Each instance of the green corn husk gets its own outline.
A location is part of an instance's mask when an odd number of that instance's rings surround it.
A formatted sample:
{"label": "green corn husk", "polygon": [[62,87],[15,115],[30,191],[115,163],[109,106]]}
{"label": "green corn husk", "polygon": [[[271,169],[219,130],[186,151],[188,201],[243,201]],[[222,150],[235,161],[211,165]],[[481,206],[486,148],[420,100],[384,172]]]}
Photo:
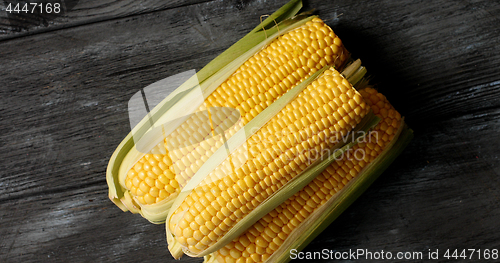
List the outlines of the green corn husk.
{"label": "green corn husk", "polygon": [[[160,103],[130,132],[117,148],[110,159],[107,169],[106,177],[109,189],[109,198],[120,208],[124,211],[129,210],[134,213],[139,213],[153,223],[163,223],[167,214],[176,196],[175,194],[168,198],[158,203],[150,205],[142,205],[135,202],[127,190],[123,187],[127,172],[131,167],[144,153],[136,149],[136,142],[142,139],[151,147],[157,143],[159,138],[154,141],[146,139],[156,124],[165,123],[169,116],[184,116],[186,112],[193,112],[199,105],[190,103],[200,89],[205,98],[210,94],[241,65],[254,54],[282,34],[302,25],[316,17],[306,13],[295,16],[302,6],[301,0],[292,0],[269,17],[243,38],[217,57],[194,76],[178,88]],[[163,133],[168,134],[187,119],[187,117],[177,119],[169,124],[168,130]]]}
{"label": "green corn husk", "polygon": [[[323,156],[314,162],[303,172],[295,177],[280,189],[269,197],[255,209],[242,219],[235,225],[215,244],[201,253],[195,255],[189,251],[184,251],[180,244],[176,241],[169,229],[169,223],[175,210],[180,206],[183,201],[196,186],[203,181],[208,174],[218,165],[222,162],[227,155],[226,151],[233,151],[250,137],[253,133],[259,129],[297,96],[306,87],[326,70],[326,67],[317,72],[285,94],[274,103],[263,111],[236,134],[228,140],[225,148],[221,147],[200,169],[184,188],[179,195],[172,206],[166,220],[166,234],[170,252],[174,258],[180,258],[183,253],[193,257],[202,257],[214,252],[221,248],[238,236],[260,219],[305,186],[346,151],[356,144],[361,137],[366,134],[369,130],[377,125],[380,119],[370,111],[356,127],[352,131],[355,135],[353,141],[349,143],[341,141],[331,149],[333,153],[327,156]],[[345,69],[350,69],[354,72],[364,71],[359,60]],[[357,82],[364,76],[354,74],[347,72],[351,76],[348,80],[355,76],[356,78],[352,80]]]}

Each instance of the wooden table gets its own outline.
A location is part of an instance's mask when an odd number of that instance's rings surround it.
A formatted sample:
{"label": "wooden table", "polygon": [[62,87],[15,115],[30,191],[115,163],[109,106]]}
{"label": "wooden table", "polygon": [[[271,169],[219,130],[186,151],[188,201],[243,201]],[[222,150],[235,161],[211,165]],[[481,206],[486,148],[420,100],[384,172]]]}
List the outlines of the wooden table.
{"label": "wooden table", "polygon": [[[0,12],[0,147],[0,262],[174,262],[167,250],[163,225],[152,225],[138,215],[122,212],[108,199],[105,172],[108,160],[115,148],[129,131],[127,103],[132,95],[148,84],[186,70],[199,69],[258,24],[260,15],[270,14],[287,1],[248,0],[130,1],[82,1],[63,15],[45,20],[16,20],[6,15],[4,3]],[[480,249],[500,249],[500,165],[499,161],[500,97],[500,5],[498,1],[479,0],[457,1],[447,0],[425,1],[322,1],[306,1],[306,10],[313,8],[342,39],[354,56],[362,58],[378,87],[404,116],[415,132],[415,138],[406,150],[369,190],[306,248],[308,252],[329,249],[339,252],[362,249],[372,252],[422,252],[424,260],[385,260],[389,262],[419,262],[428,260],[428,252],[439,249],[440,262],[446,261],[445,250]],[[380,262],[360,258],[344,262]],[[185,257],[181,262],[201,262]],[[456,262],[469,262],[474,260],[459,258]]]}

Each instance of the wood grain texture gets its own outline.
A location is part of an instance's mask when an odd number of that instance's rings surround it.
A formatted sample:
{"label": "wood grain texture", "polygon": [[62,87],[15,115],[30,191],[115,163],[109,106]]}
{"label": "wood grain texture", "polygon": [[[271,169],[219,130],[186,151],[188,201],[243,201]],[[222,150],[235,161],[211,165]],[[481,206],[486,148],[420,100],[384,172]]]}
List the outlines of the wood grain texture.
{"label": "wood grain texture", "polygon": [[[28,31],[14,32],[8,27],[0,38],[0,159],[0,262],[122,262],[153,261],[174,262],[167,251],[163,226],[150,224],[139,216],[121,212],[108,200],[105,171],[108,160],[115,148],[130,130],[127,109],[128,100],[138,90],[157,80],[191,69],[198,70],[254,27],[262,14],[270,14],[286,2],[258,0],[242,1],[219,0],[215,1],[142,1],[87,1],[46,27],[30,27]],[[499,249],[500,195],[499,133],[500,129],[500,51],[499,4],[495,1],[409,1],[336,1],[307,1],[305,9],[316,8],[318,14],[332,27],[355,57],[361,58],[380,89],[404,116],[415,132],[415,138],[408,148],[371,188],[313,242],[305,251],[364,249],[375,251],[426,251],[430,249]],[[346,262],[377,262],[361,259]],[[185,263],[201,260],[184,258]]]}
{"label": "wood grain texture", "polygon": [[[27,14],[25,13],[18,14],[6,11],[9,1],[4,1],[0,2],[0,10],[6,10],[0,13],[0,40],[4,40],[53,31],[71,27],[79,26],[132,16],[142,14],[150,13],[163,10],[177,8],[210,1],[211,0],[190,0],[186,1],[180,0],[169,1],[149,0],[138,2],[136,1],[121,1],[113,0],[99,1],[95,0],[87,1],[65,1],[58,0],[54,1],[44,1],[48,3],[61,3],[62,11],[58,14],[40,14],[37,9],[29,8],[35,12]],[[68,6],[68,11],[63,7]]]}

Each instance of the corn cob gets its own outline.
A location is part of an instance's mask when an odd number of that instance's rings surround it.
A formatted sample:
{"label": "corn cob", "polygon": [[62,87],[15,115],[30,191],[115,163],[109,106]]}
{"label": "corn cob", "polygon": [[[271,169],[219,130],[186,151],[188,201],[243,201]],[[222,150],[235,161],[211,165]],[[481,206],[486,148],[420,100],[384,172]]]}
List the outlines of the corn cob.
{"label": "corn cob", "polygon": [[[174,247],[180,244],[189,255],[200,255],[208,248],[214,245],[244,217],[289,181],[307,168],[309,160],[317,158],[319,154],[330,149],[362,120],[369,110],[362,98],[345,78],[343,78],[337,70],[326,70],[323,75],[313,82],[248,140],[249,146],[248,160],[237,169],[232,169],[230,161],[226,160],[208,175],[204,183],[194,189],[167,219],[167,227],[170,233],[174,234],[176,243],[170,240],[169,246],[174,257],[178,254]],[[261,139],[270,138],[268,143]]]}
{"label": "corn cob", "polygon": [[383,95],[372,88],[367,88],[360,91],[360,93],[375,114],[383,120],[371,131],[365,139],[346,152],[341,160],[335,162],[304,188],[257,222],[243,234],[213,254],[211,262],[223,263],[236,262],[266,262],[300,224],[304,223],[308,217],[337,193],[350,181],[355,177],[382,152],[393,139],[401,125],[401,116],[392,106]]}
{"label": "corn cob", "polygon": [[[123,201],[129,210],[145,214],[140,210],[149,205],[162,204],[164,200],[172,201],[186,183],[209,157],[222,145],[225,139],[232,136],[240,129],[282,95],[326,65],[332,65],[339,68],[345,63],[348,54],[341,41],[328,26],[318,18],[314,18],[305,24],[282,35],[239,67],[236,72],[210,94],[198,110],[198,112],[208,112],[204,114],[194,114],[183,124],[150,151],[137,160],[133,166],[127,163],[122,163],[120,178],[124,178],[120,183],[129,202]],[[238,111],[217,110],[217,116],[209,111],[214,108],[234,108]],[[149,218],[152,222],[162,222],[164,218]],[[125,173],[123,167],[130,167]],[[162,211],[168,211],[168,207]]]}

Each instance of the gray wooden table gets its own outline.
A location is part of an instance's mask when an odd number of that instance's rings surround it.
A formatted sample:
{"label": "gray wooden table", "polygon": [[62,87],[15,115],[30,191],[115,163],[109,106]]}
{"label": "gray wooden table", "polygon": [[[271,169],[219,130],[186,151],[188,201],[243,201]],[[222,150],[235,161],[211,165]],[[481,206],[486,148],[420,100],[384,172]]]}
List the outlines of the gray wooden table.
{"label": "gray wooden table", "polygon": [[[5,9],[8,1],[0,4],[0,209],[0,262],[174,262],[167,250],[163,225],[152,225],[139,216],[122,212],[108,200],[105,170],[111,153],[129,131],[127,103],[132,95],[150,83],[186,70],[199,69],[258,24],[260,15],[271,13],[287,1],[240,0],[138,1],[89,0],[80,2],[60,16],[37,16],[30,18],[7,15]],[[372,252],[422,252],[424,260],[384,260],[388,262],[427,262],[429,251],[439,250],[439,262],[471,262],[479,260],[477,251],[470,259],[445,260],[445,250],[481,249],[481,259],[486,249],[500,249],[500,165],[499,161],[500,99],[500,2],[491,0],[381,1],[306,1],[306,9],[316,8],[318,14],[332,27],[355,57],[362,58],[378,87],[404,116],[415,132],[415,138],[408,148],[368,191],[307,247],[306,251],[333,250],[339,252],[362,249]],[[382,262],[361,258],[344,262]],[[201,262],[185,257],[181,262]]]}

